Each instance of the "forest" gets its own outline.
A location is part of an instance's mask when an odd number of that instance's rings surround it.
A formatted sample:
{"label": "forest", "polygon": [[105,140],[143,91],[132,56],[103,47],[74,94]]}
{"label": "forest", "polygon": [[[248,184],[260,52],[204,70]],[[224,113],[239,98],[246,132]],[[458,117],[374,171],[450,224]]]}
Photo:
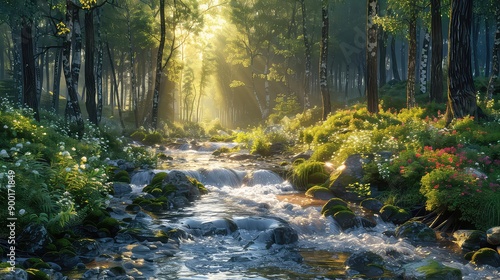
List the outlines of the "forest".
{"label": "forest", "polygon": [[494,0],[97,0],[0,0],[0,220],[9,226],[0,228],[0,279],[197,279],[202,276],[217,279],[330,279],[372,278],[401,279],[500,279],[500,103],[499,98],[500,1]]}
{"label": "forest", "polygon": [[[234,128],[257,124],[267,119],[273,112],[277,98],[293,102],[292,114],[316,106],[326,108],[325,117],[331,110],[366,100],[368,87],[381,88],[388,83],[407,81],[408,108],[415,106],[414,95],[428,95],[427,101],[445,102],[446,78],[442,72],[447,70],[450,12],[450,1],[379,1],[368,4],[363,1],[325,1],[321,2],[293,1],[278,4],[271,1],[3,1],[1,13],[0,77],[4,94],[36,110],[40,108],[72,116],[81,128],[84,118],[97,125],[103,117],[119,115],[121,120],[139,127],[161,128],[158,123],[187,122],[201,123],[218,118],[223,126]],[[493,46],[496,22],[494,1],[475,1],[468,19],[459,19],[470,21],[471,60],[473,77],[495,77],[495,52]],[[367,20],[367,6],[374,5],[373,15]],[[30,61],[29,69],[20,68],[22,59]],[[368,52],[377,54],[376,60],[369,60]],[[378,95],[374,94],[372,103],[378,104]],[[367,25],[377,23],[376,30]]]}

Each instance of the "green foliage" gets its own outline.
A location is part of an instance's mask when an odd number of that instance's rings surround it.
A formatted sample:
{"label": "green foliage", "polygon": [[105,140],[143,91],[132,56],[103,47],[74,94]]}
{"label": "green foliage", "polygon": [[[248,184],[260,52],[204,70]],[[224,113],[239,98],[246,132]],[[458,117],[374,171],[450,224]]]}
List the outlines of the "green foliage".
{"label": "green foliage", "polygon": [[133,140],[138,141],[142,141],[144,140],[146,136],[146,132],[143,130],[137,130],[133,132],[130,136]]}
{"label": "green foliage", "polygon": [[335,152],[340,148],[341,144],[342,143],[335,142],[337,143],[328,143],[321,145],[316,148],[311,156],[310,160],[312,161],[316,161],[325,162],[331,159]]}
{"label": "green foliage", "polygon": [[268,124],[279,124],[284,117],[288,117],[292,116],[296,114],[300,111],[301,107],[298,101],[296,96],[288,96],[284,94],[279,94],[276,98],[276,104],[273,109],[273,113],[268,117]]}

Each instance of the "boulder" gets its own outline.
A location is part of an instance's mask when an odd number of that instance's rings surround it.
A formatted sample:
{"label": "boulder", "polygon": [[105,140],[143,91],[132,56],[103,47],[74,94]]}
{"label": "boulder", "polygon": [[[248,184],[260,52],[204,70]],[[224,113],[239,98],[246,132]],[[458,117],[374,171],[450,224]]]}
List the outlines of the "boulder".
{"label": "boulder", "polygon": [[493,267],[500,267],[500,256],[498,252],[490,248],[482,248],[475,252],[472,258],[471,262],[477,265],[489,265]]}
{"label": "boulder", "polygon": [[331,174],[330,179],[330,183],[329,187],[335,196],[351,201],[360,201],[365,198],[356,193],[347,189],[349,185],[357,183],[362,182],[364,173],[363,170],[362,158],[360,154],[355,154],[348,157],[344,163],[335,171]]}
{"label": "boulder", "polygon": [[398,238],[406,238],[414,242],[425,242],[436,241],[436,236],[435,232],[431,228],[424,224],[420,222],[414,222],[409,221],[397,227],[394,235]]}
{"label": "boulder", "polygon": [[458,230],[453,233],[453,237],[458,245],[462,250],[466,252],[479,250],[481,248],[487,246],[486,237],[486,233],[478,230]]}
{"label": "boulder", "polygon": [[79,256],[82,261],[87,263],[92,261],[101,254],[101,247],[99,242],[93,239],[83,238],[85,239],[80,239],[73,243],[73,245],[75,249],[76,254]]}
{"label": "boulder", "polygon": [[345,262],[345,264],[348,268],[348,274],[352,276],[356,275],[357,277],[364,276],[363,278],[376,278],[382,276],[384,273],[384,267],[385,263],[382,257],[372,252],[368,251],[353,253]]}
{"label": "boulder", "polygon": [[404,209],[401,208],[396,206],[390,205],[386,205],[380,209],[380,217],[386,222],[391,222],[395,224],[402,224],[409,220],[411,218],[411,214]]}
{"label": "boulder", "polygon": [[0,272],[0,279],[9,280],[28,280],[28,274],[25,270],[18,268],[16,268],[12,271],[9,270],[11,269],[1,269]]}
{"label": "boulder", "polygon": [[119,197],[123,196],[132,192],[132,188],[129,184],[122,182],[113,182],[113,184],[114,196]]}
{"label": "boulder", "polygon": [[184,197],[188,200],[192,202],[200,197],[200,192],[198,188],[182,171],[172,170],[164,179],[162,183],[162,188],[171,187],[171,186],[175,187],[174,197]]}
{"label": "boulder", "polygon": [[499,227],[495,227],[491,228],[486,231],[487,241],[490,244],[496,246],[496,245],[500,245],[500,225]]}
{"label": "boulder", "polygon": [[334,198],[334,196],[333,194],[328,188],[320,186],[313,186],[306,191],[305,195],[316,199],[324,200],[328,200],[332,198]]}
{"label": "boulder", "polygon": [[18,243],[21,250],[29,253],[33,253],[42,251],[45,245],[51,242],[47,229],[43,225],[39,224],[31,223],[24,228],[19,236]]}
{"label": "boulder", "polygon": [[426,259],[421,261],[404,265],[402,270],[403,274],[400,278],[403,279],[410,279],[443,280],[462,280],[462,273],[460,269],[445,266],[441,264],[434,260]]}
{"label": "boulder", "polygon": [[376,199],[372,198],[368,198],[364,200],[363,200],[360,205],[365,209],[373,212],[378,213],[382,208],[384,206],[382,202]]}

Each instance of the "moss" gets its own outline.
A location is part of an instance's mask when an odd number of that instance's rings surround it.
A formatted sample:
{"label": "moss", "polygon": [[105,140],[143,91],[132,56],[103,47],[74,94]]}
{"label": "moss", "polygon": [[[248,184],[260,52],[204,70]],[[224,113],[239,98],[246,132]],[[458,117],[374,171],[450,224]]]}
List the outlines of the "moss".
{"label": "moss", "polygon": [[37,269],[31,268],[30,268],[25,271],[28,273],[28,279],[31,280],[50,280],[50,277],[45,273]]}
{"label": "moss", "polygon": [[340,205],[336,205],[334,206],[329,208],[323,211],[323,208],[322,210],[322,214],[325,216],[333,216],[339,212],[342,211],[348,211],[352,212],[353,211],[344,206]]}
{"label": "moss", "polygon": [[347,229],[356,226],[356,215],[350,210],[343,210],[334,214],[333,217],[335,219],[342,229]]}
{"label": "moss", "polygon": [[166,172],[162,172],[155,174],[151,181],[150,185],[153,186],[161,186],[161,185],[163,181],[168,175]]}
{"label": "moss", "polygon": [[309,176],[308,181],[309,184],[323,184],[329,179],[329,175],[323,172],[315,172]]}
{"label": "moss", "polygon": [[161,143],[163,140],[163,136],[158,132],[152,132],[154,133],[147,134],[144,138],[143,140],[144,144],[148,145],[152,145]]}
{"label": "moss", "polygon": [[150,191],[146,191],[156,197],[159,197],[163,195],[163,190],[159,188],[154,188],[154,189]]}
{"label": "moss", "polygon": [[163,203],[161,202],[154,202],[150,204],[150,208],[151,210],[149,211],[154,212],[161,212],[159,211],[163,210]]}
{"label": "moss", "polygon": [[472,258],[475,252],[476,251],[471,251],[469,252],[468,252],[464,255],[464,259],[468,261],[472,261]]}
{"label": "moss", "polygon": [[113,176],[113,181],[118,182],[130,183],[131,181],[130,176],[128,172],[124,170],[122,170],[118,172]]}
{"label": "moss", "polygon": [[45,248],[46,251],[53,251],[57,250],[56,244],[55,246],[52,242],[51,244],[46,245]]}
{"label": "moss", "polygon": [[387,222],[392,222],[396,224],[401,224],[407,221],[411,218],[411,215],[405,209],[392,205],[386,205],[380,209],[380,215],[383,220]]}
{"label": "moss", "polygon": [[44,262],[42,259],[38,258],[29,258],[23,262],[23,266],[26,268],[32,268],[39,269],[44,268],[49,269],[50,267],[50,265]]}
{"label": "moss", "polygon": [[425,274],[425,279],[431,280],[435,280],[450,279],[450,280],[457,279],[462,279],[462,273],[460,269],[448,267],[441,264],[433,260],[429,260],[427,265],[416,268],[417,271]]}
{"label": "moss", "polygon": [[307,190],[310,184],[316,185],[317,184],[322,184],[329,178],[325,171],[324,163],[320,162],[310,161],[306,161],[302,163],[293,166],[292,173],[290,180],[291,180],[292,184],[300,190]]}
{"label": "moss", "polygon": [[309,197],[314,197],[314,193],[320,191],[325,192],[329,192],[329,189],[325,187],[316,185],[310,188],[306,191],[305,195]]}
{"label": "moss", "polygon": [[477,265],[489,265],[495,267],[500,267],[500,256],[497,251],[494,250],[490,248],[482,248],[477,251],[476,251],[472,257],[472,258],[471,262]]}
{"label": "moss", "polygon": [[340,145],[341,144],[333,143],[327,143],[317,147],[311,156],[310,160],[314,161],[323,162],[330,160],[335,151],[337,151]]}
{"label": "moss", "polygon": [[75,255],[77,254],[73,251],[75,250],[70,250],[66,248],[59,250],[59,256],[62,258],[69,258],[77,256]]}
{"label": "moss", "polygon": [[202,194],[207,194],[208,192],[208,191],[204,185],[200,182],[194,178],[190,177],[188,177],[189,181],[197,187],[201,195]]}
{"label": "moss", "polygon": [[326,202],[322,208],[321,213],[323,214],[329,209],[335,206],[339,205],[344,207],[347,208],[347,203],[343,200],[339,198],[332,198],[327,203]]}
{"label": "moss", "polygon": [[55,241],[54,244],[59,250],[65,248],[73,248],[72,242],[65,238],[62,238]]}

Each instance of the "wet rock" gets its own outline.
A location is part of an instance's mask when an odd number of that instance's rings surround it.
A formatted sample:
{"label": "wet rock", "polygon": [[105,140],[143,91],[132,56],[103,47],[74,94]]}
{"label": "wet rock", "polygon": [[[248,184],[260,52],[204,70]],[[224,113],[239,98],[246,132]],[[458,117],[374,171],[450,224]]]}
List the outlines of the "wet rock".
{"label": "wet rock", "polygon": [[203,236],[222,235],[228,235],[234,232],[238,229],[238,227],[235,222],[229,219],[219,219],[217,220],[212,221],[208,222],[205,222],[201,224],[201,229],[203,233]]}
{"label": "wet rock", "polygon": [[93,239],[80,239],[73,243],[75,250],[76,254],[78,255],[83,262],[90,262],[93,260],[101,254],[101,248],[99,242]]}
{"label": "wet rock", "polygon": [[121,182],[113,182],[113,184],[114,196],[119,197],[128,194],[132,192],[132,188],[131,188],[130,184],[125,183]]}
{"label": "wet rock", "polygon": [[382,202],[376,199],[372,198],[368,198],[364,200],[363,200],[360,205],[365,209],[370,211],[378,213],[382,208],[384,206]]}
{"label": "wet rock", "polygon": [[349,275],[362,275],[369,278],[382,276],[384,273],[384,261],[382,257],[372,252],[368,251],[358,252],[353,254],[345,261],[345,265],[349,267],[348,272]]}
{"label": "wet rock", "polygon": [[12,271],[4,269],[0,270],[0,279],[9,280],[28,280],[28,274],[25,270],[18,268],[16,268]]}
{"label": "wet rock", "polygon": [[200,197],[200,192],[197,186],[181,171],[173,170],[165,178],[162,183],[162,188],[165,188],[167,186],[174,186],[176,190],[175,191],[175,197],[184,197],[190,201],[194,201]]}
{"label": "wet rock", "polygon": [[386,205],[380,209],[380,217],[386,222],[391,222],[395,224],[402,224],[409,220],[411,218],[411,214],[404,209],[401,208],[396,206],[390,205]]}
{"label": "wet rock", "polygon": [[256,156],[251,154],[245,153],[239,153],[237,154],[233,154],[229,156],[229,159],[232,160],[237,161],[252,160],[256,159]]}
{"label": "wet rock", "polygon": [[500,245],[500,225],[499,227],[495,227],[488,229],[486,233],[487,237],[487,242],[492,245]]}
{"label": "wet rock", "polygon": [[310,188],[309,188],[305,194],[306,196],[311,197],[317,199],[324,200],[328,200],[335,197],[334,196],[333,194],[328,188],[320,186],[314,186]]}
{"label": "wet rock", "polygon": [[401,225],[396,228],[395,234],[397,238],[406,238],[412,241],[417,242],[427,242],[436,241],[436,235],[434,231],[426,225],[422,223],[418,222],[407,222]]}
{"label": "wet rock", "polygon": [[42,251],[45,245],[51,242],[47,229],[43,225],[31,223],[23,229],[18,239],[19,247],[21,250],[29,253],[33,253]]}
{"label": "wet rock", "polygon": [[475,252],[472,258],[471,262],[477,265],[489,265],[493,267],[500,267],[500,256],[498,252],[490,248],[482,248]]}
{"label": "wet rock", "polygon": [[462,280],[462,273],[460,269],[445,266],[433,260],[427,259],[415,263],[411,263],[403,266],[402,273],[400,276],[401,279],[413,279],[446,280]]}
{"label": "wet rock", "polygon": [[355,154],[348,157],[342,166],[332,173],[330,177],[330,183],[329,188],[333,193],[336,196],[346,200],[353,201],[360,201],[366,198],[359,195],[359,194],[349,190],[347,187],[352,184],[362,182],[364,173],[363,169],[362,158],[360,154]]}
{"label": "wet rock", "polygon": [[486,233],[478,230],[458,230],[453,233],[453,237],[458,245],[462,250],[466,252],[471,251],[475,251],[487,245],[487,240],[486,242],[487,237]]}
{"label": "wet rock", "polygon": [[308,151],[296,154],[292,156],[291,161],[294,162],[298,159],[308,160],[311,156],[313,152],[311,151],[313,150],[308,150]]}
{"label": "wet rock", "polygon": [[357,225],[356,216],[352,211],[348,210],[343,210],[338,212],[333,215],[334,220],[338,223],[340,227],[344,230],[355,227]]}

